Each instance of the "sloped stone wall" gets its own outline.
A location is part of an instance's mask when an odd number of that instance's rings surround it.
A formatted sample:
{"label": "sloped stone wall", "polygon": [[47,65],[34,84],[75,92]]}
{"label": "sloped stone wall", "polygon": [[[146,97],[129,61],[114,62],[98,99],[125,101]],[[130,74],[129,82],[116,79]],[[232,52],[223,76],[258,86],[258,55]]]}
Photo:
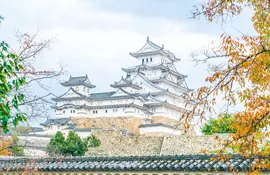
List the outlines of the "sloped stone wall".
{"label": "sloped stone wall", "polygon": [[201,150],[215,151],[218,147],[218,143],[214,136],[153,136],[134,136],[128,137],[116,135],[103,132],[98,132],[94,134],[102,141],[100,147],[96,148],[90,148],[87,154],[90,155],[102,155],[106,156],[111,155],[127,156],[132,155],[165,155],[186,154],[202,154]]}
{"label": "sloped stone wall", "polygon": [[157,155],[157,153],[161,151],[160,150],[162,143],[162,137],[150,137],[134,136],[131,137],[127,136],[111,136],[103,132],[101,133],[95,133],[96,136],[101,140],[101,144],[99,147],[95,148],[89,148],[88,155],[115,155],[119,156],[134,155]]}
{"label": "sloped stone wall", "polygon": [[78,128],[115,128],[118,130],[122,130],[124,129],[135,134],[139,134],[139,129],[138,127],[139,125],[144,123],[144,120],[141,118],[139,118],[131,116],[126,116],[128,117],[110,117],[82,118],[72,118],[72,120],[76,125],[77,123]]}
{"label": "sloped stone wall", "polygon": [[[78,117],[72,118],[72,121],[76,124],[78,128],[114,128],[117,130],[126,130],[136,135],[139,135],[139,125],[146,123],[142,120],[144,119],[131,116],[128,116],[124,117],[102,117],[84,118]],[[177,121],[176,120],[161,116],[154,116],[152,119],[152,123],[160,123],[167,124],[173,126],[177,126],[177,128],[181,129],[184,135],[195,135],[195,132],[193,127],[187,130],[185,130],[183,124],[181,124]],[[156,135],[163,135],[165,134],[160,134],[160,133]]]}

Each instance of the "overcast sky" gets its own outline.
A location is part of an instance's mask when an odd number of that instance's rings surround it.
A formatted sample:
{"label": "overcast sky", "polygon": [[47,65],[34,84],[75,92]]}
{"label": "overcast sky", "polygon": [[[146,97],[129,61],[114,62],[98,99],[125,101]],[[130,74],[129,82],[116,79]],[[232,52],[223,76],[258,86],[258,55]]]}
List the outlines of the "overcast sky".
{"label": "overcast sky", "polygon": [[[135,62],[135,58],[131,57],[128,53],[138,51],[145,43],[148,35],[151,41],[159,45],[164,44],[165,48],[169,50],[182,60],[175,65],[180,72],[188,75],[187,82],[190,88],[195,89],[204,84],[204,80],[207,75],[206,66],[196,66],[191,60],[190,54],[193,52],[200,53],[209,46],[212,41],[218,41],[221,34],[224,32],[236,35],[239,34],[237,30],[247,33],[251,33],[254,31],[246,31],[251,25],[246,19],[252,14],[247,10],[241,16],[234,19],[221,27],[220,23],[209,23],[203,17],[199,20],[189,19],[190,12],[192,5],[202,3],[202,0],[94,0],[96,1],[87,0],[0,0],[0,15],[4,16],[5,20],[0,27],[0,40],[4,40],[9,43],[16,45],[16,39],[14,36],[14,30],[18,30],[23,33],[33,33],[39,30],[39,37],[45,39],[54,37],[58,40],[51,45],[51,50],[46,50],[41,58],[37,59],[37,68],[40,70],[57,70],[60,61],[66,64],[67,75],[60,78],[63,82],[69,75],[78,76],[87,74],[91,82],[97,86],[94,92],[111,91],[110,84],[119,80],[124,74],[120,68],[133,66]],[[50,90],[57,94],[63,93],[63,89],[56,81],[52,81]]]}

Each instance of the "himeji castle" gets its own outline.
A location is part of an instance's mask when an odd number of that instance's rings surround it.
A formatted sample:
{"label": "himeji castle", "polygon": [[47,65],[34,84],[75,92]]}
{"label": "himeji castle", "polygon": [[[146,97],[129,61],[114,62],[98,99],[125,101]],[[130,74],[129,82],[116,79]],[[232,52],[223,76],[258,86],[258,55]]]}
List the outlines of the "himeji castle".
{"label": "himeji castle", "polygon": [[115,90],[110,92],[92,93],[92,89],[97,87],[92,84],[87,75],[78,77],[70,76],[66,82],[60,83],[66,88],[66,92],[57,98],[52,99],[56,102],[55,113],[55,119],[50,119],[42,124],[46,130],[60,130],[71,126],[92,129],[98,128],[105,129],[113,129],[118,130],[124,133],[151,135],[159,134],[180,135],[186,134],[193,135],[195,133],[192,127],[185,133],[183,123],[179,123],[182,114],[188,110],[185,106],[185,102],[182,96],[191,91],[187,85],[185,80],[188,76],[178,72],[175,67],[175,63],[181,60],[174,55],[174,54],[164,48],[164,46],[159,46],[149,40],[147,36],[147,41],[139,51],[130,53],[137,61],[136,65],[122,69],[125,75],[121,78],[110,85]]}

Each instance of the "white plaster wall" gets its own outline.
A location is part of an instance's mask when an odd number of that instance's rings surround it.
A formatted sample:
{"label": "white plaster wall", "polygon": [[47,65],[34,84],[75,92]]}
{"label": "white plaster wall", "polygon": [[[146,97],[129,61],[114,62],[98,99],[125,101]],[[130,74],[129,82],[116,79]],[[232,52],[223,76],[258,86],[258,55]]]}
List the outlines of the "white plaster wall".
{"label": "white plaster wall", "polygon": [[169,134],[176,135],[181,135],[181,131],[180,130],[176,130],[174,129],[161,126],[157,126],[155,127],[150,127],[140,128],[140,134],[147,134],[156,133],[156,132]]}
{"label": "white plaster wall", "polygon": [[154,112],[153,116],[163,116],[168,118],[177,120],[178,121],[182,114],[182,113],[173,109],[167,108],[163,106],[160,106],[155,108],[155,114]]}
{"label": "white plaster wall", "polygon": [[76,131],[77,134],[82,138],[86,138],[91,135],[91,134],[90,130],[89,132],[80,132]]}
{"label": "white plaster wall", "polygon": [[36,156],[34,157],[38,156],[39,157],[48,156],[48,155],[45,150],[42,150],[31,147],[25,147],[24,150],[24,155],[27,156]]}
{"label": "white plaster wall", "polygon": [[[144,64],[152,65],[155,64],[160,64],[161,62],[161,56],[158,54],[154,54],[156,55],[146,56],[142,56],[137,58],[137,65],[142,65],[142,59],[144,59]],[[148,62],[146,62],[146,58],[148,58]],[[150,58],[152,58],[152,62],[150,62]]]}

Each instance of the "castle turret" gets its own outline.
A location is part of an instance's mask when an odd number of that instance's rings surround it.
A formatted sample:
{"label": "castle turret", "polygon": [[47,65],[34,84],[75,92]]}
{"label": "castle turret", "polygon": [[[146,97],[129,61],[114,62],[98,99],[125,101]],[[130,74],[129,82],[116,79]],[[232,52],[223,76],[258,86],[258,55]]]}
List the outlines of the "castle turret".
{"label": "castle turret", "polygon": [[83,95],[88,96],[91,94],[91,89],[96,87],[94,84],[93,86],[89,80],[87,75],[83,76],[77,77],[72,77],[70,76],[69,80],[65,82],[64,82],[60,84],[66,87],[68,87],[69,90],[70,86],[72,88],[79,93]]}
{"label": "castle turret", "polygon": [[143,64],[153,64],[170,63],[180,61],[180,59],[175,57],[175,55],[169,51],[164,49],[164,48],[163,44],[162,47],[159,46],[149,40],[149,37],[147,37],[147,40],[145,44],[139,51],[135,52],[131,52],[130,55],[137,59],[138,61],[137,60],[138,65]]}

